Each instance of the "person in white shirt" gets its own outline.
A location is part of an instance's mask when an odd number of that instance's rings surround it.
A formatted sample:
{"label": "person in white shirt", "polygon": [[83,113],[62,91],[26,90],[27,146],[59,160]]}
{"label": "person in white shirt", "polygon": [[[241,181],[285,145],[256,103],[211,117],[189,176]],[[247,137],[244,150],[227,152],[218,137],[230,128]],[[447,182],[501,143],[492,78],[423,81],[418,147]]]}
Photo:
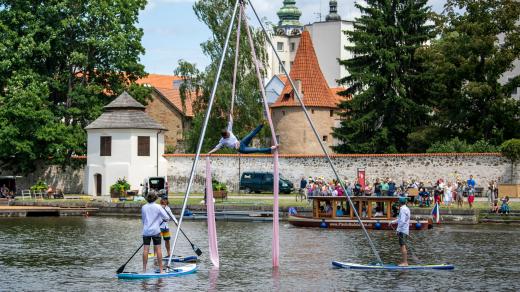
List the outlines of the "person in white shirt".
{"label": "person in white shirt", "polygon": [[155,203],[158,197],[154,191],[148,194],[146,199],[148,203],[142,206],[141,214],[142,216],[143,230],[142,232],[144,248],[143,255],[143,273],[146,273],[149,249],[151,241],[153,241],[155,254],[158,260],[159,269],[159,273],[163,273],[162,262],[161,239],[161,232],[160,227],[161,223],[169,220],[168,214],[166,212],[161,206]]}
{"label": "person in white shirt", "polygon": [[402,255],[402,262],[398,266],[408,266],[407,255],[407,241],[409,234],[410,215],[410,211],[406,204],[408,199],[405,197],[400,197],[399,200],[400,205],[399,214],[397,219],[390,222],[390,224],[398,224],[396,231],[399,239],[399,243]]}
{"label": "person in white shirt", "polygon": [[233,127],[233,121],[230,117],[227,128],[221,131],[222,138],[219,140],[219,144],[215,146],[216,147],[207,153],[211,154],[215,152],[224,147],[235,149],[240,153],[244,154],[255,153],[264,153],[269,154],[279,146],[274,146],[267,148],[260,148],[250,147],[249,145],[254,137],[259,133],[263,126],[264,125],[260,125],[240,141],[237,138],[233,133],[232,129]]}

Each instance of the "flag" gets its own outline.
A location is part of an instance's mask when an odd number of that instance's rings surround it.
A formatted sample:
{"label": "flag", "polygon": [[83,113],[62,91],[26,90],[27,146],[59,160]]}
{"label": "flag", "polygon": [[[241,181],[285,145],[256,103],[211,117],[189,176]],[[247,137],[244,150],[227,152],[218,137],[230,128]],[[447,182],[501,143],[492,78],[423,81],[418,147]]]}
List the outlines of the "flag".
{"label": "flag", "polygon": [[438,203],[435,203],[434,207],[433,208],[431,213],[435,221],[435,222],[439,224],[440,222],[440,211]]}

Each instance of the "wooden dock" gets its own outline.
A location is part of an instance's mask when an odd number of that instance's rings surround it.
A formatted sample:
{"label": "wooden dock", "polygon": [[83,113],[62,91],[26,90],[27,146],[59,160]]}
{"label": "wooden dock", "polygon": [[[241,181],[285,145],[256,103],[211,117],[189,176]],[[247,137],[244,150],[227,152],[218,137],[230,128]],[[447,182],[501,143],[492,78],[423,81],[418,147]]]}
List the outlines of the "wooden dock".
{"label": "wooden dock", "polygon": [[82,216],[92,214],[99,210],[96,208],[74,207],[68,207],[38,206],[0,206],[0,217],[29,217],[52,216]]}

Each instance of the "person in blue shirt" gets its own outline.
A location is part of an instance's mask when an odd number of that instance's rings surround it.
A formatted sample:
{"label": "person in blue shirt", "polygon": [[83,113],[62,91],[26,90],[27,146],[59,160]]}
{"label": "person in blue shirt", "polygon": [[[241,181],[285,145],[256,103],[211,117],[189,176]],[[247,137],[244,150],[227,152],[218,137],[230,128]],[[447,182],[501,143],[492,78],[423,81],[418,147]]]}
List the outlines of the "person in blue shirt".
{"label": "person in blue shirt", "polygon": [[476,185],[476,181],[473,179],[473,175],[470,175],[470,177],[467,181],[467,186],[474,189]]}

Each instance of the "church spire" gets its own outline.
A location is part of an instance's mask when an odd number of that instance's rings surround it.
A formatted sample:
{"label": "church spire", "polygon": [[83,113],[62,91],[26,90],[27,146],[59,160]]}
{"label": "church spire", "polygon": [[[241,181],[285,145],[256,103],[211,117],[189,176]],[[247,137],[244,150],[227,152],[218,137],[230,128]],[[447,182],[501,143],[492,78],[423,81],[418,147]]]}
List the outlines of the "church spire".
{"label": "church spire", "polygon": [[277,30],[278,34],[288,34],[286,35],[295,34],[300,34],[303,28],[303,27],[299,20],[302,13],[296,5],[296,0],[284,0],[282,6],[277,13],[279,20]]}
{"label": "church spire", "polygon": [[339,21],[341,20],[341,16],[337,13],[337,1],[333,0],[331,0],[330,2],[329,0],[329,5],[330,9],[329,13],[326,17],[326,21]]}

